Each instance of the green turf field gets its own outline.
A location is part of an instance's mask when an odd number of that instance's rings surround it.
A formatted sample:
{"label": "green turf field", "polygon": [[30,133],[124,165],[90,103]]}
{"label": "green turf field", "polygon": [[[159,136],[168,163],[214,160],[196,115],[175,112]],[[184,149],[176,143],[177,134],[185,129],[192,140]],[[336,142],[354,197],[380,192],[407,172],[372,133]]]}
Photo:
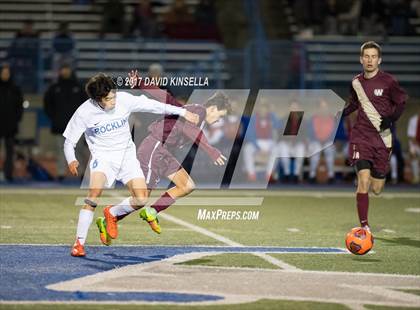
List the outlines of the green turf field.
{"label": "green turf field", "polygon": [[[252,246],[312,247],[335,247],[344,248],[344,238],[346,233],[358,223],[354,200],[351,193],[347,192],[324,196],[311,193],[287,192],[266,192],[262,206],[216,206],[176,205],[167,210],[166,213],[241,244]],[[370,222],[375,240],[374,252],[364,256],[356,256],[348,254],[269,254],[277,259],[303,270],[360,272],[411,275],[420,275],[420,213],[406,212],[407,208],[419,208],[420,195],[396,193],[382,198],[372,198],[369,213]],[[1,190],[0,221],[0,244],[73,244],[79,207],[73,205],[77,196],[83,197],[83,192],[75,191],[15,191]],[[220,241],[163,218],[160,221],[163,231],[161,235],[156,234],[135,214],[121,221],[119,239],[114,241],[114,245],[226,245]],[[275,269],[279,268],[262,259],[251,254],[221,254],[186,262],[185,265],[199,265]],[[264,300],[246,305],[245,309],[341,309],[339,304],[320,304],[308,302]],[[258,220],[197,220],[198,208],[210,210],[247,210],[260,211]],[[263,192],[244,192],[234,191],[221,193],[227,197],[260,196]],[[214,197],[215,191],[196,191],[192,195],[208,202]],[[92,225],[87,244],[96,245],[100,244],[96,230]],[[44,309],[43,304],[36,307],[23,307],[23,309]],[[0,309],[15,309],[15,307],[0,304]],[[189,308],[219,309],[219,306],[203,307]],[[153,305],[152,309],[169,308]],[[100,309],[95,306],[90,306],[85,309]],[[131,306],[121,306],[121,309],[131,309]],[[101,207],[96,214],[101,215]]]}

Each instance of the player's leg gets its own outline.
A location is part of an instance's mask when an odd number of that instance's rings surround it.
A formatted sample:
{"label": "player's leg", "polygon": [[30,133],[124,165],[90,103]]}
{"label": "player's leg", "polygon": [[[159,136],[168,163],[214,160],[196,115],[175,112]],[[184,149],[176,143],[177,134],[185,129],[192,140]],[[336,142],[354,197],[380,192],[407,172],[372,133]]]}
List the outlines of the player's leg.
{"label": "player's leg", "polygon": [[412,171],[413,177],[412,176],[412,181],[413,185],[418,183],[420,179],[419,168],[420,148],[420,146],[416,144],[411,141],[409,141],[409,153],[410,163]]}
{"label": "player's leg", "polygon": [[[381,161],[376,161],[371,170],[371,179],[370,177],[371,184],[371,188],[372,192],[376,195],[379,195],[382,191],[384,187],[386,179],[386,175],[388,174],[389,170],[389,162],[388,158],[383,157]],[[385,161],[386,165],[383,165]]]}
{"label": "player's leg", "polygon": [[384,187],[386,178],[376,178],[372,176],[371,179],[371,187],[372,191],[375,195],[379,195],[382,191]]}
{"label": "player's leg", "polygon": [[131,198],[129,199],[129,203],[132,208],[132,209],[137,210],[141,208],[146,204],[149,197],[150,192],[147,188],[146,182],[144,178],[142,177],[140,178],[136,178],[131,180],[126,184],[131,194]]}
{"label": "player's leg", "polygon": [[187,195],[193,191],[195,187],[195,185],[193,181],[185,169],[181,168],[175,172],[168,175],[168,179],[172,181],[176,185],[161,195],[161,196],[154,204],[149,207],[143,208],[140,212],[140,217],[148,222],[154,232],[161,233],[161,228],[158,221],[157,216],[158,213],[166,209],[174,203],[176,199]]}
{"label": "player's leg", "polygon": [[115,239],[118,235],[118,227],[117,222],[129,214],[142,207],[147,203],[148,193],[146,184],[142,169],[139,161],[138,161],[134,147],[132,147],[126,151],[125,155],[121,162],[114,163],[114,166],[118,169],[118,173],[116,175],[116,179],[122,181],[127,187],[131,195],[130,197],[126,198],[119,203],[113,206],[109,206],[103,210],[106,222],[106,230],[110,238]]}
{"label": "player's leg", "polygon": [[266,176],[267,180],[269,180],[272,178],[276,178],[277,174],[277,171],[274,170],[275,166],[277,166],[276,164],[276,160],[278,156],[279,158],[279,153],[281,149],[281,142],[278,143],[278,144],[274,146],[269,158],[267,165]]}
{"label": "player's leg", "polygon": [[119,203],[115,205],[110,208],[110,213],[117,218],[118,221],[122,219],[129,214],[143,207],[147,202],[149,196],[149,192],[146,185],[144,178],[136,178],[127,182],[126,184],[131,196],[125,199]]}
{"label": "player's leg", "polygon": [[294,174],[297,179],[299,179],[300,178],[302,174],[302,170],[305,153],[305,144],[302,142],[297,142],[294,147],[294,154],[293,154],[295,157],[295,169]]}
{"label": "player's leg", "polygon": [[[146,187],[145,178],[139,177],[130,180],[126,182],[126,185],[131,195],[131,196],[126,198],[119,203],[115,205],[107,206],[104,210],[105,225],[106,229],[106,234],[112,239],[116,239],[118,236],[118,226],[117,222],[123,219],[128,215],[141,208],[147,203],[149,192]],[[103,242],[104,244],[109,245],[107,244]],[[102,242],[102,236],[101,239]]]}
{"label": "player's leg", "polygon": [[168,175],[168,179],[169,179],[176,185],[167,191],[167,192],[169,196],[175,199],[185,196],[191,193],[195,188],[195,183],[185,169],[181,168],[176,172],[170,175]]}
{"label": "player's leg", "polygon": [[185,169],[181,168],[178,171],[167,176],[169,180],[170,180],[176,185],[171,188],[164,193],[162,195],[151,207],[158,213],[166,209],[175,202],[177,198],[183,197],[191,193],[195,188],[195,183],[186,171]]}
{"label": "player's leg", "polygon": [[321,155],[321,144],[317,141],[313,141],[310,145],[309,147],[311,151],[309,151],[313,154],[309,159],[310,169],[309,178],[311,183],[315,183],[316,181],[316,174],[318,166],[320,161]]}
{"label": "player's leg", "polygon": [[290,172],[291,160],[290,155],[291,151],[291,147],[290,143],[282,141],[278,143],[278,156],[280,157],[280,161],[282,166],[284,177],[287,182],[290,178],[291,170]]}
{"label": "player's leg", "polygon": [[244,161],[245,169],[249,181],[256,181],[255,163],[254,156],[257,150],[256,146],[252,143],[251,142],[247,142],[244,147]]}
{"label": "player's leg", "polygon": [[371,169],[372,165],[370,161],[364,160],[359,160],[356,162],[357,178],[357,185],[356,198],[358,214],[359,220],[362,227],[368,227],[368,218],[369,198],[368,194],[371,182]]}
{"label": "player's leg", "polygon": [[327,169],[329,182],[331,183],[332,182],[335,180],[335,159],[336,149],[334,145],[332,145],[324,149],[324,153]]}
{"label": "player's leg", "polygon": [[384,187],[387,174],[389,173],[390,167],[390,160],[392,156],[392,150],[389,148],[378,148],[376,152],[374,159],[372,163],[371,176],[371,187],[372,191],[375,195],[379,195],[382,191]]}
{"label": "player's leg", "polygon": [[[393,153],[390,160],[391,172],[391,180],[393,184],[397,184],[398,180],[398,167],[397,156],[394,154]],[[374,192],[373,187],[373,182],[372,185],[372,189]]]}
{"label": "player's leg", "polygon": [[104,187],[107,181],[106,175],[101,172],[92,172],[90,178],[90,187],[89,191],[88,196],[85,200],[85,204],[79,212],[79,216],[76,235],[76,241],[72,248],[71,255],[74,256],[85,256],[84,246],[87,236],[89,228],[93,220],[94,212],[97,205],[97,200],[101,195]]}

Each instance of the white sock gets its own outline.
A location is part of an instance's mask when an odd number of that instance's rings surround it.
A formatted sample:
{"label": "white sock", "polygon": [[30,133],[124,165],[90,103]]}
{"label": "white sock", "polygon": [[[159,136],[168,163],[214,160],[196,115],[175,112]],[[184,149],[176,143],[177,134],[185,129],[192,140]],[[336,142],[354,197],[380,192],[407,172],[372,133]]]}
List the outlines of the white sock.
{"label": "white sock", "polygon": [[114,216],[120,216],[128,214],[134,212],[136,209],[133,208],[130,203],[130,197],[123,200],[123,201],[116,205],[111,208],[110,209],[110,213]]}
{"label": "white sock", "polygon": [[93,220],[94,212],[90,210],[82,209],[81,209],[79,213],[79,217],[77,229],[77,240],[79,240],[80,244],[84,244],[86,240],[89,228]]}

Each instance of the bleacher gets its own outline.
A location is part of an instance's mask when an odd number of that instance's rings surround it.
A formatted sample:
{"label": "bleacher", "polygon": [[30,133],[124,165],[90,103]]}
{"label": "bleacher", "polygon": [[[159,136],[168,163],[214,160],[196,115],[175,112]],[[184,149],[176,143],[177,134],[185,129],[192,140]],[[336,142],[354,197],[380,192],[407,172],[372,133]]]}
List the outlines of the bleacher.
{"label": "bleacher", "polygon": [[339,37],[323,36],[318,36],[312,39],[301,40],[300,42],[304,43],[309,72],[305,76],[306,82],[310,83],[315,82],[322,85],[327,85],[333,83],[349,83],[354,75],[361,70],[359,60],[360,46],[361,42],[368,40],[375,40],[382,45],[383,53],[383,62],[381,66],[382,69],[389,72],[398,77],[399,82],[405,84],[412,84],[420,82],[420,39],[411,37],[390,37],[385,43],[382,38]]}
{"label": "bleacher", "polygon": [[[73,0],[56,0],[52,1],[48,0],[2,0],[0,3],[0,38],[13,38],[14,34],[21,28],[25,20],[30,19],[35,22],[34,28],[41,32],[41,38],[51,38],[57,29],[59,22],[64,21],[71,23],[69,29],[73,32],[76,39],[96,39],[99,31],[102,17],[102,7],[108,0],[95,0],[93,4],[75,4]],[[164,13],[168,12],[173,0],[160,0],[152,2],[157,5],[153,6],[153,10],[156,15],[158,20],[161,21]],[[138,2],[137,0],[123,0],[121,1],[125,6],[125,16],[121,17],[130,24],[134,7]],[[198,3],[198,0],[185,0],[192,11]]]}
{"label": "bleacher", "polygon": [[[151,63],[161,63],[167,76],[180,75],[205,76],[209,78],[211,84],[219,87],[230,77],[226,71],[225,61],[226,57],[223,46],[216,42],[190,41],[174,41],[163,39],[152,41],[145,41],[140,38],[126,38],[122,35],[111,34],[102,39],[99,38],[101,23],[102,6],[107,0],[96,0],[93,5],[73,4],[72,0],[49,1],[45,0],[1,0],[0,5],[0,61],[7,57],[7,50],[16,32],[21,29],[24,21],[28,19],[33,21],[35,30],[40,31],[43,72],[45,86],[55,74],[51,69],[52,47],[51,40],[61,21],[69,22],[69,28],[76,40],[75,56],[77,60],[77,74],[79,78],[85,79],[102,70],[113,76],[126,75],[129,70],[135,68],[144,73]],[[172,0],[160,0],[158,5],[153,7],[158,19],[162,18],[163,14],[169,10]],[[139,1],[131,0],[122,0],[125,5],[125,23],[129,25],[132,14],[133,6]],[[198,2],[197,0],[187,0],[186,2],[192,10]]]}

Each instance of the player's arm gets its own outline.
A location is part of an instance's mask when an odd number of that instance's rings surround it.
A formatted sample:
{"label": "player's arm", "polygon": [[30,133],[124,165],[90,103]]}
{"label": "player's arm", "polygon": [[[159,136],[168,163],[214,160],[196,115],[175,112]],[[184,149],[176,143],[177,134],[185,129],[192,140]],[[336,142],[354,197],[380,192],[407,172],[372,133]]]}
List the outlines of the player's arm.
{"label": "player's arm", "polygon": [[184,106],[183,105],[183,104],[176,100],[168,91],[161,89],[158,87],[154,85],[145,85],[144,80],[143,80],[139,83],[138,84],[139,79],[139,75],[137,70],[132,70],[128,75],[130,79],[130,87],[133,88],[137,88],[141,89],[144,93],[148,94],[153,97],[157,100],[161,102],[180,107]]}
{"label": "player's arm", "polygon": [[194,143],[208,155],[213,161],[215,165],[225,165],[226,157],[222,155],[220,151],[212,146],[211,146],[206,137],[201,129],[191,123],[185,122],[183,129],[183,135],[190,139]]}
{"label": "player's arm", "polygon": [[66,138],[64,144],[64,152],[66,160],[67,161],[69,170],[73,176],[77,176],[78,172],[77,170],[79,163],[76,158],[75,153],[75,148],[79,139],[83,133],[87,128],[87,127],[77,110],[73,115],[68,124],[63,134],[64,137]]}
{"label": "player's arm", "polygon": [[393,122],[397,121],[402,114],[404,110],[405,106],[405,104],[408,98],[406,93],[400,86],[396,80],[394,80],[392,85],[391,92],[391,98],[394,104],[395,104],[395,108],[394,112],[390,117]]}
{"label": "player's arm", "polygon": [[175,106],[165,104],[156,100],[148,98],[144,95],[138,96],[134,96],[126,92],[124,100],[129,101],[130,112],[147,112],[157,114],[165,114],[182,116],[184,118],[188,121],[198,125],[199,116],[186,110],[186,109]]}
{"label": "player's arm", "polygon": [[69,170],[73,176],[77,176],[78,174],[77,167],[78,169],[79,163],[76,158],[75,153],[75,149],[76,145],[73,144],[69,139],[65,139],[64,146],[64,151],[65,157],[67,161]]}
{"label": "player's arm", "polygon": [[359,106],[357,95],[353,88],[354,87],[350,87],[350,94],[346,105],[343,111],[343,115],[344,117],[347,116],[357,110]]}
{"label": "player's arm", "polygon": [[405,103],[407,99],[407,95],[403,89],[401,88],[396,80],[392,80],[392,81],[390,89],[390,95],[392,103],[395,105],[393,114],[389,116],[382,117],[382,122],[381,120],[380,128],[381,130],[385,130],[391,127],[393,123],[397,121],[403,112],[405,107]]}

